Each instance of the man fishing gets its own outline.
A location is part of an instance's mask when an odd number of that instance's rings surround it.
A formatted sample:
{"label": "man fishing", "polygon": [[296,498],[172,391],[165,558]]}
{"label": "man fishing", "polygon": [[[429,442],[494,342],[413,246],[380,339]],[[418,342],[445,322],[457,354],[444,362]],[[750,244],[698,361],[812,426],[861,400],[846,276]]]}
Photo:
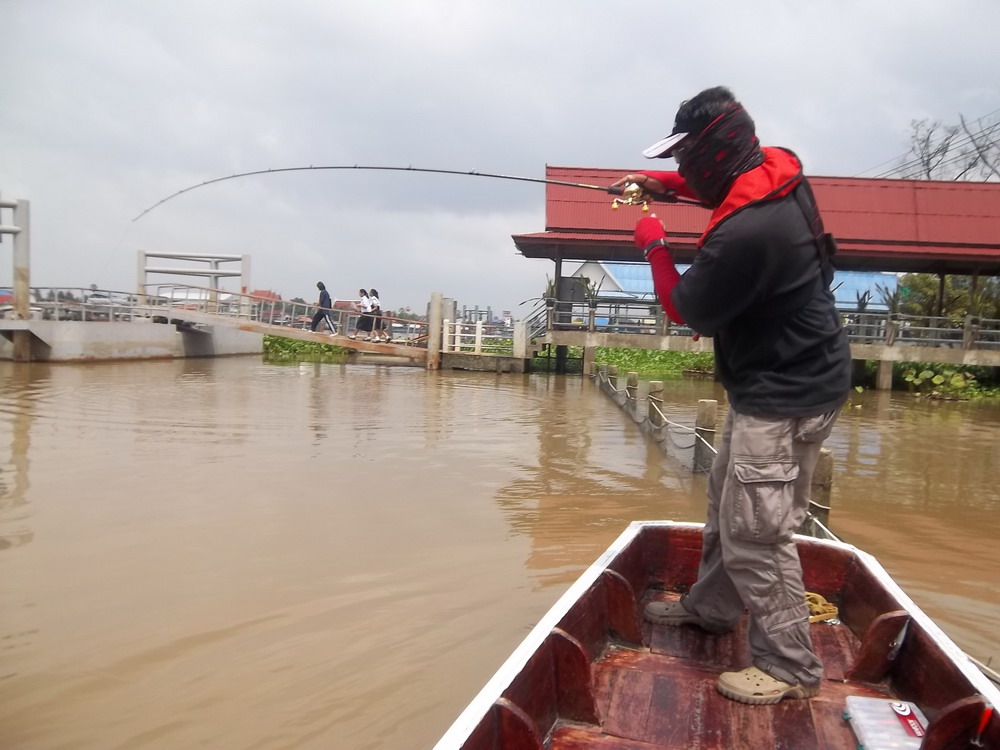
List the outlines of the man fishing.
{"label": "man fishing", "polygon": [[753,121],[727,88],[709,88],[680,105],[671,134],[643,151],[646,158],[675,158],[678,172],[642,171],[623,177],[616,185],[635,182],[653,197],[669,193],[697,200],[712,212],[693,264],[682,276],[675,268],[663,224],[653,215],[638,220],[633,237],[651,265],[656,294],[670,318],[714,339],[716,367],[731,404],[708,484],[708,508],[698,580],[678,603],[653,602],[644,610],[647,620],[672,627],[692,623],[714,634],[732,630],[747,609],[751,667],[719,675],[717,690],[731,699],[750,704],[774,704],[785,698],[807,698],[818,694],[824,668],[812,649],[800,562],[791,536],[806,518],[811,480],[821,447],[847,397],[850,383],[850,350],[830,289],[832,240],[822,232],[822,223],[798,158],[787,149],[760,147]]}

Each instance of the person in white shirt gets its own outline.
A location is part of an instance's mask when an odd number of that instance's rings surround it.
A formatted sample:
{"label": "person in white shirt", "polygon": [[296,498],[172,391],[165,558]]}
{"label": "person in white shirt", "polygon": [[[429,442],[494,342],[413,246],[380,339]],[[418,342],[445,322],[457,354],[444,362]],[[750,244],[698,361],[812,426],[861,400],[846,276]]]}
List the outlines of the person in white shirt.
{"label": "person in white shirt", "polygon": [[355,331],[351,334],[349,334],[349,338],[354,339],[363,334],[363,340],[371,340],[372,326],[373,317],[371,313],[372,309],[371,302],[368,291],[363,288],[359,290],[359,299],[355,307],[362,313],[357,318]]}
{"label": "person in white shirt", "polygon": [[370,291],[370,299],[374,324],[371,336],[372,341],[382,341],[387,342],[392,339],[387,331],[387,325],[384,319],[380,304],[379,294],[377,290],[373,288]]}

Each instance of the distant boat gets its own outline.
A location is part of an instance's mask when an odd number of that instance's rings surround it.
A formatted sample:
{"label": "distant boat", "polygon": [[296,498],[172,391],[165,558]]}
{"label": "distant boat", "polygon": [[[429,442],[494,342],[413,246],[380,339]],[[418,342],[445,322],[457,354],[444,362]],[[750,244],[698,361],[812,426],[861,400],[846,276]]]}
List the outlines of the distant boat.
{"label": "distant boat", "polygon": [[787,699],[772,706],[752,706],[729,700],[715,691],[717,674],[749,666],[745,620],[731,633],[715,636],[693,626],[653,626],[641,618],[646,602],[676,598],[695,582],[701,550],[702,524],[636,521],[582,575],[529,634],[435,746],[435,750],[595,750],[714,749],[738,750],[836,748],[876,750],[882,747],[948,750],[963,748],[1000,748],[1000,717],[991,710],[1000,704],[1000,690],[907,596],[873,557],[845,543],[796,536],[806,589],[838,607],[837,618],[811,625],[813,644],[826,669],[819,695],[810,699]]}

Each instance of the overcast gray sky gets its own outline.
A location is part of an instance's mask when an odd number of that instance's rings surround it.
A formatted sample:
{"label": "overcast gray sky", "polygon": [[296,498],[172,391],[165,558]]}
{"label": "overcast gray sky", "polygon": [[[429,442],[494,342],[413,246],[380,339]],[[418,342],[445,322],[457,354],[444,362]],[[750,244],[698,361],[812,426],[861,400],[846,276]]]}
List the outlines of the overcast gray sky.
{"label": "overcast gray sky", "polygon": [[[855,176],[906,152],[911,120],[975,118],[1000,109],[1000,56],[995,52],[1000,6],[996,0],[786,0],[626,3],[584,0],[170,0],[0,0],[0,193],[32,201],[32,285],[134,289],[137,250],[251,254],[251,286],[313,300],[316,280],[324,280],[336,298],[352,297],[358,287],[376,286],[386,307],[423,309],[433,290],[458,299],[460,304],[527,311],[517,303],[541,295],[552,264],[518,256],[509,235],[544,230],[544,187],[526,183],[421,174],[325,172],[248,177],[192,190],[133,222],[139,212],[181,188],[236,172],[293,166],[359,164],[474,170],[543,178],[546,165],[635,168],[673,163],[644,161],[640,150],[669,131],[678,103],[710,85],[729,85],[751,113],[763,143],[791,147],[804,161],[807,174]],[[10,238],[0,244],[0,284],[11,284]]]}

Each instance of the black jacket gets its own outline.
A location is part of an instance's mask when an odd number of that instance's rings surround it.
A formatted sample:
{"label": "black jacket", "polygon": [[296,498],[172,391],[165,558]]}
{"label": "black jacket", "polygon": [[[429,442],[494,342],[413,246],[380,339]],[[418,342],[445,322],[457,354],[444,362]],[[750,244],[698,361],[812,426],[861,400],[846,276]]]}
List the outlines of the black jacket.
{"label": "black jacket", "polygon": [[846,401],[850,383],[850,349],[822,264],[815,236],[793,192],[783,197],[749,203],[721,220],[708,233],[690,269],[683,274],[673,291],[670,299],[692,329],[714,339],[717,370],[735,411],[755,416],[800,417],[813,416],[838,408]]}

